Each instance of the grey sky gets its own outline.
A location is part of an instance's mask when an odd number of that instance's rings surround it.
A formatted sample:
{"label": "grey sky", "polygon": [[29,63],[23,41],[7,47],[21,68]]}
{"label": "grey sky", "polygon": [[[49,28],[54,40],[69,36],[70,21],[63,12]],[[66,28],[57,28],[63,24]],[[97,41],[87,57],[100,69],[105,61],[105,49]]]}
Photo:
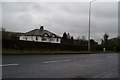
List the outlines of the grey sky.
{"label": "grey sky", "polygon": [[[86,36],[86,40],[87,39],[88,31],[88,15],[89,3],[87,2],[37,2],[3,2],[2,5],[2,26],[6,28],[6,30],[10,31],[21,32],[26,32],[36,28],[39,28],[39,25],[44,25],[45,29],[46,29],[55,33],[61,36],[62,36],[63,32],[71,33],[69,34],[75,37],[74,38],[78,37],[79,36]],[[108,33],[110,35],[110,39],[112,37],[116,37],[118,34],[118,7],[117,2],[94,2],[92,4],[91,27],[91,38],[95,39],[95,40],[100,42],[102,37],[104,33]]]}

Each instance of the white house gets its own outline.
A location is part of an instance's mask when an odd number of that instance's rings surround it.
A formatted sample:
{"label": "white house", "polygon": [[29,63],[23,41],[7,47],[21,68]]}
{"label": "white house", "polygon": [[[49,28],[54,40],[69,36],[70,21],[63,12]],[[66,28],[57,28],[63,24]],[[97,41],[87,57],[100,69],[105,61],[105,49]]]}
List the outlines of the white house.
{"label": "white house", "polygon": [[47,30],[44,30],[44,27],[42,26],[41,25],[40,29],[35,29],[23,34],[19,36],[19,40],[29,41],[42,42],[55,43],[60,43],[61,41],[61,37]]}

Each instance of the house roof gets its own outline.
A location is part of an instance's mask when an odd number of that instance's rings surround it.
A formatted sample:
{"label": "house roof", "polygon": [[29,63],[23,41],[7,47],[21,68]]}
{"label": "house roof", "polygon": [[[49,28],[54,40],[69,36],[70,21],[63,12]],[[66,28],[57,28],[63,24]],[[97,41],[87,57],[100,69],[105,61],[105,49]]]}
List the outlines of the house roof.
{"label": "house roof", "polygon": [[47,30],[44,30],[43,26],[40,27],[43,27],[39,29],[35,29],[25,33],[22,35],[31,36],[41,36],[54,37],[60,37],[60,36],[53,33]]}

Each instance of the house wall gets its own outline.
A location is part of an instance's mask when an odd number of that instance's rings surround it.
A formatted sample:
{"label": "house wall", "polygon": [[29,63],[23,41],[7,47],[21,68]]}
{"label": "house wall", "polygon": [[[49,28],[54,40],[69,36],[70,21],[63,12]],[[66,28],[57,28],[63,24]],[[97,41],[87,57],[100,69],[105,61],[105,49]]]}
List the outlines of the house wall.
{"label": "house wall", "polygon": [[19,40],[32,41],[39,42],[43,42],[56,43],[60,43],[61,41],[61,39],[60,38],[56,38],[46,37],[34,36],[21,36],[20,35]]}
{"label": "house wall", "polygon": [[60,43],[61,41],[61,39],[59,38],[52,38],[51,41],[51,43]]}

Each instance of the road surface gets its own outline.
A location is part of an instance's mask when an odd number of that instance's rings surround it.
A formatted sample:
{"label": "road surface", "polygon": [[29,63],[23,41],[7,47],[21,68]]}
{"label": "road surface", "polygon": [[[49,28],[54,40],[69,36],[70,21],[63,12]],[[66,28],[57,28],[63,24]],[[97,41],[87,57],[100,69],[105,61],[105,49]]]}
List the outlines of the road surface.
{"label": "road surface", "polygon": [[104,53],[98,54],[99,53],[95,54],[60,54],[42,55],[4,55],[2,61],[3,59],[3,64],[1,65],[0,66],[2,66],[3,74],[3,78],[118,78],[118,54],[116,53],[102,54]]}

